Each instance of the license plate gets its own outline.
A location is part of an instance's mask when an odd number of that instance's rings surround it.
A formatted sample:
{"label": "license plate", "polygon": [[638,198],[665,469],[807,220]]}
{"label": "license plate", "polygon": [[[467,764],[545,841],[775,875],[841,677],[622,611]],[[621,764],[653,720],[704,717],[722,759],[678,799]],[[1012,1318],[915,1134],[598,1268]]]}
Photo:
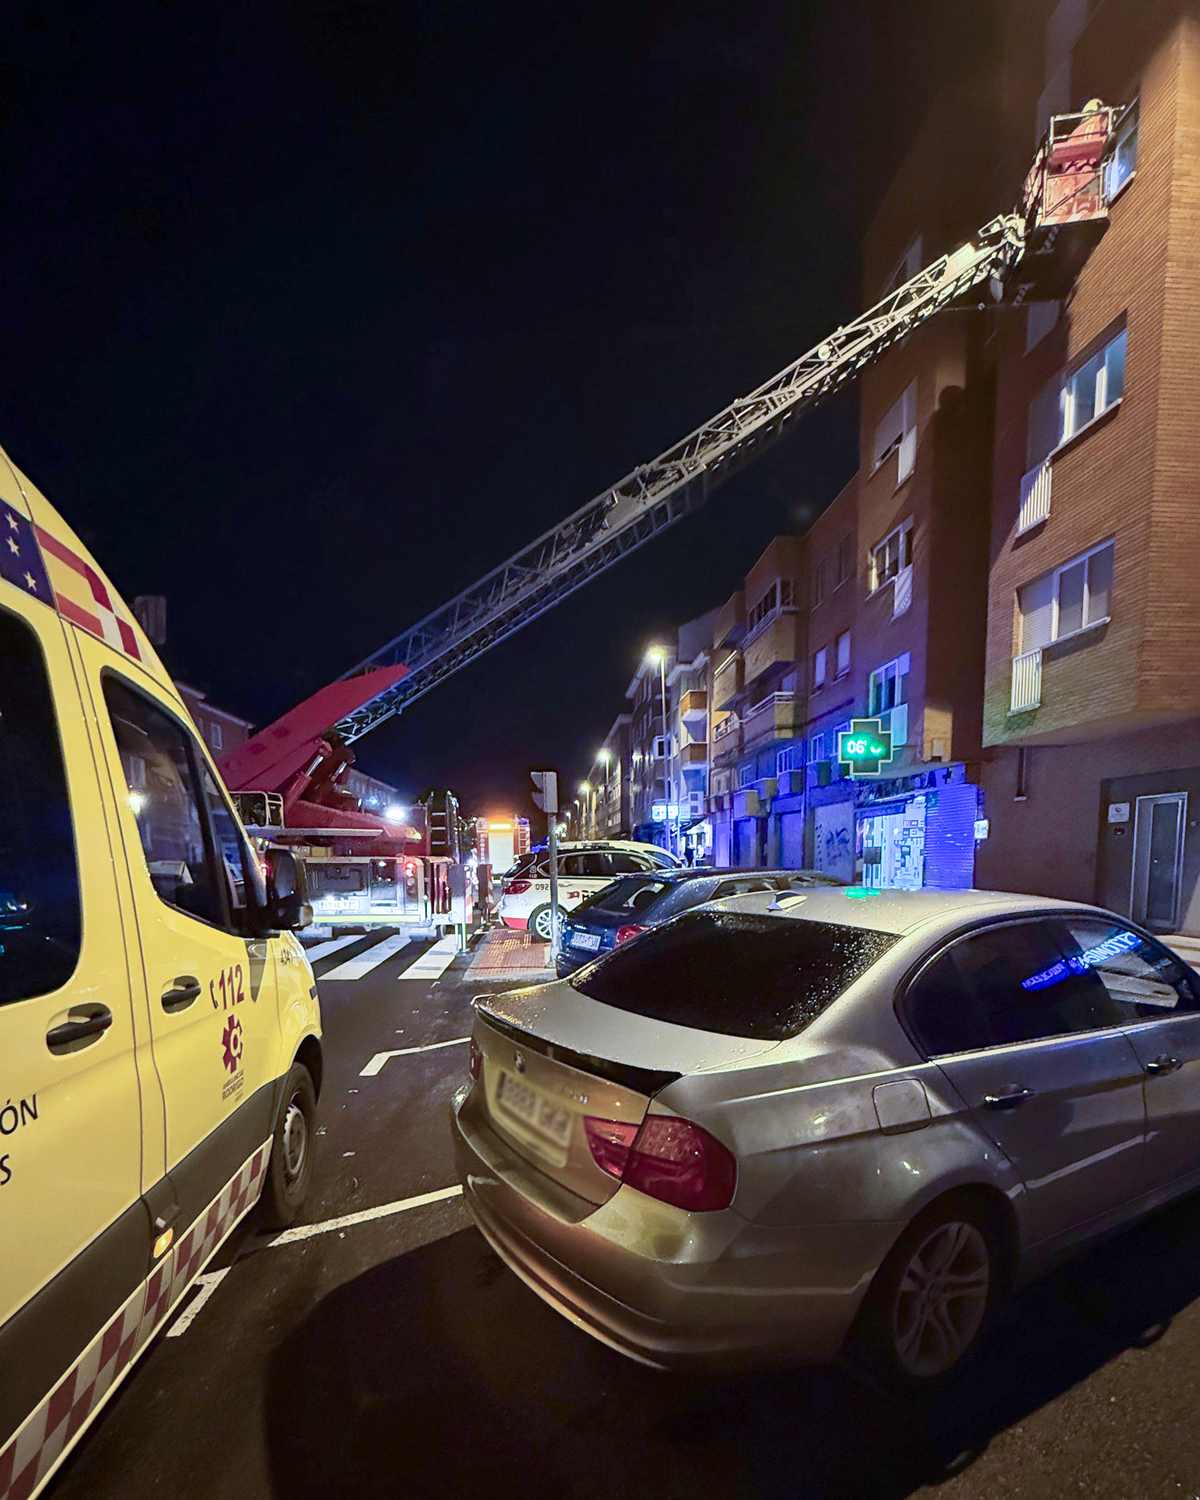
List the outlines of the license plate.
{"label": "license plate", "polygon": [[537,1088],[501,1070],[497,1090],[497,1103],[503,1111],[517,1119],[537,1134],[558,1146],[567,1147],[571,1131],[571,1113]]}
{"label": "license plate", "polygon": [[572,935],[571,946],[577,948],[595,951],[599,949],[601,940],[600,935],[586,932],[577,932]]}

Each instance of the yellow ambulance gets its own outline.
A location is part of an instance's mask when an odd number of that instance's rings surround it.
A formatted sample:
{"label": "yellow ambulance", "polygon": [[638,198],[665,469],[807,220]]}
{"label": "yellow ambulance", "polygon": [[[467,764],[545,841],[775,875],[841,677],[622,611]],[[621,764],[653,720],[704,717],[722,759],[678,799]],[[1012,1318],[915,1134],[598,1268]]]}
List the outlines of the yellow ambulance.
{"label": "yellow ambulance", "polygon": [[0,1372],[0,1500],[28,1500],[41,1489],[233,1228],[260,1200],[266,1221],[281,1226],[297,1216],[310,1180],[315,1110],[322,1070],[319,1009],[312,971],[293,931],[308,920],[302,873],[286,851],[259,862],[172,681],[126,604],[63,519],[0,450]]}

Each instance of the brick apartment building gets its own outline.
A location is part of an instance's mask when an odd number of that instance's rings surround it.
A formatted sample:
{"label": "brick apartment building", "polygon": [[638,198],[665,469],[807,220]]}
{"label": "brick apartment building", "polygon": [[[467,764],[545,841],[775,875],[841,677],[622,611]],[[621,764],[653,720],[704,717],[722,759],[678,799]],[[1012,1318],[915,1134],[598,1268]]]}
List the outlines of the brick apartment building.
{"label": "brick apartment building", "polygon": [[[1200,563],[1200,427],[1200,14],[1194,0],[1038,0],[1005,12],[1002,65],[966,99],[948,94],[917,138],[881,202],[862,246],[866,306],[1012,203],[1049,117],[1095,98],[1126,105],[1108,168],[1111,222],[1059,300],[944,313],[865,372],[860,385],[860,470],[803,537],[776,537],[714,621],[708,690],[711,768],[707,808],[714,863],[811,865],[883,886],[990,886],[1104,902],[1164,931],[1200,932],[1200,602],[1192,583]],[[838,775],[836,731],[864,712],[888,723],[897,755],[879,780],[849,782]],[[634,777],[643,717],[657,714],[646,682],[634,707]]]}

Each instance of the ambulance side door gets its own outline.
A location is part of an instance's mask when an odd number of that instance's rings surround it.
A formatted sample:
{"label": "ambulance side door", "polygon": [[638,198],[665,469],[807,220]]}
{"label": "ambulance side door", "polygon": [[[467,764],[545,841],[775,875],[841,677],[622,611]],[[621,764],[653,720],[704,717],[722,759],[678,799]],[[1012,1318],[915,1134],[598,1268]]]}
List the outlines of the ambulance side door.
{"label": "ambulance side door", "polygon": [[[151,1234],[142,1191],[143,1123],[161,1130],[161,1102],[150,1059],[145,1014],[135,1016],[112,838],[64,626],[55,611],[0,581],[0,996],[0,1438],[0,1473],[26,1494],[64,1442],[131,1356],[124,1342],[92,1360],[91,1379],[47,1416],[49,1395],[67,1390],[65,1378],[123,1308],[137,1311],[150,1268]],[[35,1427],[45,1440],[35,1448],[27,1436]],[[10,1442],[29,1417],[28,1433]]]}
{"label": "ambulance side door", "polygon": [[261,874],[198,740],[180,708],[134,667],[123,671],[105,646],[81,634],[78,638],[129,867],[155,1059],[167,1106],[165,1162],[175,1193],[174,1222],[178,1239],[207,1209],[272,1134],[281,1045],[273,957],[268,940],[250,935],[246,902],[247,881],[261,881]]}

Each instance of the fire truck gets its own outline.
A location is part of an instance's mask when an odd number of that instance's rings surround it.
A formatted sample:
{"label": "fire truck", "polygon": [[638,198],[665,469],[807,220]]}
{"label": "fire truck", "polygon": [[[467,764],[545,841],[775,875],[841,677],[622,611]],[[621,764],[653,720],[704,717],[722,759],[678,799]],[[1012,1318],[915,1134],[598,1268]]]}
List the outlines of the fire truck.
{"label": "fire truck", "polygon": [[309,867],[324,908],[364,922],[374,909],[394,916],[413,908],[435,921],[451,921],[454,861],[438,862],[426,840],[401,838],[378,816],[349,806],[340,785],[359,739],[704,504],[715,487],[782,435],[797,416],[842,388],[876,360],[942,311],[1058,298],[1064,294],[1107,225],[1106,165],[1123,109],[1093,100],[1077,113],[1054,115],[1025,181],[1018,206],[984,223],[970,241],[937,258],[855,320],[838,328],[760,387],[742,396],[651,461],[638,466],[474,584],[397,636],[219,762],[230,789],[267,796],[278,822],[263,820],[264,835],[309,849]]}

